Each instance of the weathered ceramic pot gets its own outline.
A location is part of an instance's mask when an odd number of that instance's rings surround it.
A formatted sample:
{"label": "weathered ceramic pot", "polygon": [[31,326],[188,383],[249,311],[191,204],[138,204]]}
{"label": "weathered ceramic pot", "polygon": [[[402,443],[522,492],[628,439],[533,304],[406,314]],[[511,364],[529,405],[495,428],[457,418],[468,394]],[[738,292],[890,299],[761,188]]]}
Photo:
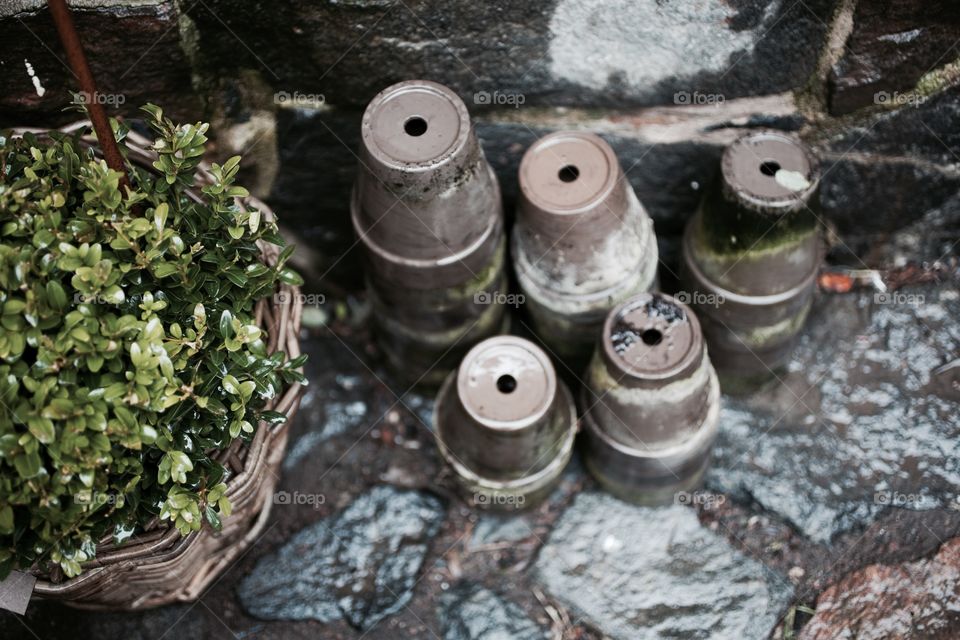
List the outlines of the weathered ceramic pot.
{"label": "weathered ceramic pot", "polygon": [[611,311],[605,322],[597,349],[591,362],[581,400],[584,409],[585,459],[587,467],[605,488],[622,499],[643,504],[665,504],[674,501],[677,494],[697,488],[706,469],[717,431],[720,402],[719,383],[707,352],[697,319],[689,307],[666,295],[645,293],[632,297]]}
{"label": "weathered ceramic pot", "polygon": [[505,239],[499,184],[477,141],[465,105],[450,89],[429,81],[409,81],[393,85],[374,97],[363,115],[360,164],[351,202],[352,222],[366,256],[368,284],[379,341],[394,369],[409,382],[439,384],[474,343],[499,331],[503,322],[502,292],[507,291],[504,270]]}
{"label": "weathered ceramic pot", "polygon": [[585,368],[608,310],[633,294],[652,289],[656,283],[658,252],[652,221],[632,190],[610,145],[594,134],[579,132],[559,132],[543,137],[526,151],[519,168],[520,197],[512,241],[512,260],[534,330],[554,354],[578,374]]}
{"label": "weathered ceramic pot", "polygon": [[466,355],[458,370],[449,376],[439,392],[435,406],[434,421],[440,452],[454,472],[467,499],[477,507],[506,510],[530,507],[547,495],[571,457],[577,425],[575,406],[570,392],[558,378],[548,356],[539,347],[524,339],[512,336],[497,336],[481,342]]}
{"label": "weathered ceramic pot", "polygon": [[808,314],[823,253],[818,226],[817,201],[819,177],[818,164],[804,144],[781,132],[755,132],[738,139],[724,151],[719,180],[705,196],[700,208],[687,227],[683,242],[682,293],[677,295],[691,304],[699,316],[712,358],[728,391],[747,390],[769,378],[785,363]]}

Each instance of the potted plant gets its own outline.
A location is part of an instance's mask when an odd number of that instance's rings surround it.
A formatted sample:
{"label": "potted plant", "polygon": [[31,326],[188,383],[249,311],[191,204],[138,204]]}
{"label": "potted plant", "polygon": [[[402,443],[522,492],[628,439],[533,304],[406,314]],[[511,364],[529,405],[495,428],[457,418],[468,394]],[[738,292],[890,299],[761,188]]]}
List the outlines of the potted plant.
{"label": "potted plant", "polygon": [[297,337],[299,326],[298,275],[286,266],[293,247],[284,247],[270,210],[235,183],[240,157],[207,166],[203,161],[207,124],[174,125],[154,104],[143,108],[155,139],[151,142],[115,120],[110,123],[125,159],[126,175],[108,166],[86,124],[59,131],[8,133],[0,137],[0,519],[0,578],[17,569],[39,577],[34,593],[96,607],[142,607],[195,597],[255,536],[266,517],[286,439],[286,422],[295,410],[303,380]]}

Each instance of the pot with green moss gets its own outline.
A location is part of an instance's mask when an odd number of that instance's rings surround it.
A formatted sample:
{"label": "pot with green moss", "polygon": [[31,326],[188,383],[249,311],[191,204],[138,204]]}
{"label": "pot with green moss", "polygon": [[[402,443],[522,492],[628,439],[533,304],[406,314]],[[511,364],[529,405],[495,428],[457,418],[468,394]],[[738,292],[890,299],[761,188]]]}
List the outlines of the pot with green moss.
{"label": "pot with green moss", "polygon": [[724,151],[719,178],[705,196],[683,239],[682,290],[677,297],[695,309],[725,392],[746,392],[773,378],[786,361],[809,312],[814,293],[816,276],[823,255],[816,210],[820,168],[810,151],[796,139],[780,132],[760,131],[741,137]]}
{"label": "pot with green moss", "polygon": [[99,608],[140,608],[195,598],[255,538],[266,519],[286,439],[286,425],[297,406],[303,380],[297,337],[300,313],[297,274],[285,266],[293,247],[284,247],[270,210],[234,183],[240,158],[209,165],[202,162],[207,124],[175,125],[151,104],[143,109],[156,139],[152,142],[113,122],[130,181],[103,161],[85,124],[61,131],[3,133],[0,144],[0,578],[14,571],[36,576],[35,596],[66,599],[80,606]]}

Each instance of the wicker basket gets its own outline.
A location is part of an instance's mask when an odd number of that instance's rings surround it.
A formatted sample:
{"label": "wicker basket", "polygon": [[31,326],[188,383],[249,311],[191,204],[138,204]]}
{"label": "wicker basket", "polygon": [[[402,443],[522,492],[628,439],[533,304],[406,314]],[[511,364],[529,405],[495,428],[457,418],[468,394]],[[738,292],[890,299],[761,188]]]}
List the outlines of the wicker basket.
{"label": "wicker basket", "polygon": [[[233,513],[224,519],[221,531],[215,531],[208,526],[185,537],[166,522],[155,520],[147,525],[144,531],[121,545],[113,544],[108,537],[98,544],[96,558],[84,564],[84,571],[77,577],[64,580],[58,570],[50,574],[34,572],[38,579],[33,593],[36,597],[66,600],[70,605],[92,609],[142,609],[180,601],[194,601],[260,536],[268,520],[280,465],[285,451],[289,424],[298,407],[302,386],[294,383],[280,397],[273,400],[267,408],[286,414],[287,420],[276,427],[262,422],[249,444],[238,440],[215,456],[227,470],[227,495],[233,506]],[[300,354],[298,339],[302,309],[298,288],[281,283],[276,301],[261,299],[255,310],[256,323],[268,333],[268,352],[284,350],[292,360]],[[132,132],[127,137],[128,158],[146,168],[157,157],[150,149],[151,141]],[[260,246],[267,263],[275,263],[280,251],[276,246],[264,243]],[[266,218],[272,218],[272,211],[261,201],[249,196],[242,201],[261,210]],[[198,168],[198,183],[210,183],[209,165],[205,163]],[[85,121],[60,129],[70,133],[90,125]],[[84,137],[84,143],[93,146],[96,140]]]}

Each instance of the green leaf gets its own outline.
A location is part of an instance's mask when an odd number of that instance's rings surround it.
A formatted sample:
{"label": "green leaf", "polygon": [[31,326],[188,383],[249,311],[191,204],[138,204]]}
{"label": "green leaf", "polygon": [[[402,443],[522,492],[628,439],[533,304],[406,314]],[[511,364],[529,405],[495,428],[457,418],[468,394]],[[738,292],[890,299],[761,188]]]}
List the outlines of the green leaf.
{"label": "green leaf", "polygon": [[32,416],[28,418],[28,426],[30,433],[42,443],[48,444],[54,441],[56,433],[53,421],[49,418],[37,416]]}
{"label": "green leaf", "polygon": [[283,423],[286,421],[286,417],[284,414],[274,411],[265,411],[261,413],[260,418],[264,421],[271,425],[278,425]]}
{"label": "green leaf", "polygon": [[169,205],[165,202],[163,202],[154,209],[153,219],[155,228],[158,232],[162,232],[165,226],[169,212]]}
{"label": "green leaf", "polygon": [[39,454],[35,452],[29,453],[24,452],[14,458],[14,465],[20,477],[27,479],[33,478],[39,474],[41,467],[41,460]]}
{"label": "green leaf", "polygon": [[225,338],[232,337],[234,334],[232,327],[233,317],[229,310],[224,310],[221,315],[219,324],[220,334]]}
{"label": "green leaf", "polygon": [[14,315],[22,313],[26,308],[26,303],[20,299],[11,298],[3,303],[3,315]]}
{"label": "green leaf", "polygon": [[222,527],[221,519],[215,510],[210,506],[205,507],[205,515],[207,520],[216,531],[220,531]]}
{"label": "green leaf", "polygon": [[67,307],[68,299],[65,291],[60,283],[54,280],[52,280],[47,282],[46,287],[47,301],[54,309],[61,310]]}
{"label": "green leaf", "polygon": [[299,286],[304,284],[303,278],[295,271],[289,268],[285,268],[280,271],[279,279],[284,283],[293,286]]}
{"label": "green leaf", "polygon": [[227,279],[234,284],[239,287],[244,287],[248,285],[248,280],[243,274],[233,270],[228,270],[223,273]]}
{"label": "green leaf", "polygon": [[14,532],[14,513],[12,507],[9,505],[3,505],[0,509],[0,534],[8,535]]}
{"label": "green leaf", "polygon": [[245,381],[239,385],[239,393],[244,401],[248,401],[251,397],[256,389],[256,384],[253,380]]}
{"label": "green leaf", "polygon": [[170,478],[176,483],[182,483],[186,482],[186,473],[192,471],[194,466],[191,460],[184,452],[178,451],[172,451],[165,454],[170,460]]}
{"label": "green leaf", "polygon": [[153,265],[153,271],[156,278],[165,278],[177,273],[178,269],[176,264],[171,262],[160,262]]}
{"label": "green leaf", "polygon": [[228,374],[223,377],[222,384],[224,390],[232,395],[241,395],[240,384],[234,376]]}
{"label": "green leaf", "polygon": [[41,413],[44,418],[63,419],[70,417],[74,411],[74,404],[69,399],[63,398],[54,398]]}
{"label": "green leaf", "polygon": [[149,115],[154,122],[158,122],[162,120],[163,112],[161,108],[151,103],[149,103],[141,107],[141,111],[143,111]]}
{"label": "green leaf", "polygon": [[129,429],[137,429],[137,424],[136,419],[134,415],[127,407],[121,406],[114,407],[114,412],[122,424]]}

